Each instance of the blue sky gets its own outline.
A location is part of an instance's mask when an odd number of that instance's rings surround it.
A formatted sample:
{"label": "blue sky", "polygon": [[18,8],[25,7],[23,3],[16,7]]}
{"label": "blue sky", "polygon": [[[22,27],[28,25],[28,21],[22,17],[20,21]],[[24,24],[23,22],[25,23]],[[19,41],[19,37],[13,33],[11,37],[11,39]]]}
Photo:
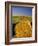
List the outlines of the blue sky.
{"label": "blue sky", "polygon": [[27,8],[29,7],[21,7],[16,6],[12,7],[12,15],[16,15],[20,14],[21,15],[32,16],[32,8],[31,7]]}

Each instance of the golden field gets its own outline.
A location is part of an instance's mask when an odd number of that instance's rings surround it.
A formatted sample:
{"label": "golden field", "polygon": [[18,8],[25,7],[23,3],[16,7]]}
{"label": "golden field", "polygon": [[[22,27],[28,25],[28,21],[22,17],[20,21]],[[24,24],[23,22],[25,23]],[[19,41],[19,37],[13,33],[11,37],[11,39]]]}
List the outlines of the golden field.
{"label": "golden field", "polygon": [[32,16],[12,16],[12,23],[16,24],[14,28],[15,32],[15,36],[13,36],[17,38],[26,37],[32,37],[32,25],[31,24],[32,20]]}

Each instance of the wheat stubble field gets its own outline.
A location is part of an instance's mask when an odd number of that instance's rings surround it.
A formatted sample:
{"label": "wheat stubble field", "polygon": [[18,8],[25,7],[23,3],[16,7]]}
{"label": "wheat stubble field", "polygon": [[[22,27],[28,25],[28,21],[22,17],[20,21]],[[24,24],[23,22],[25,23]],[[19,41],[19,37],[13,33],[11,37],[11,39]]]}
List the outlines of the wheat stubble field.
{"label": "wheat stubble field", "polygon": [[17,38],[30,37],[32,37],[32,16],[12,16],[12,26],[13,24],[12,28],[14,29],[12,29],[14,37]]}

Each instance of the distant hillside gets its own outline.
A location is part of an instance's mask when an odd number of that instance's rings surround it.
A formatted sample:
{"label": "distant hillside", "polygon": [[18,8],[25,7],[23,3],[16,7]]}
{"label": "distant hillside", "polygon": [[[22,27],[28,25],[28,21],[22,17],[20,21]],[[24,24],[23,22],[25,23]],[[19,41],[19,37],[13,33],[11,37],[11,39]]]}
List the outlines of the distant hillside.
{"label": "distant hillside", "polygon": [[24,19],[25,20],[29,20],[31,23],[32,19],[32,16],[12,16],[12,23],[16,23],[19,22],[19,21]]}

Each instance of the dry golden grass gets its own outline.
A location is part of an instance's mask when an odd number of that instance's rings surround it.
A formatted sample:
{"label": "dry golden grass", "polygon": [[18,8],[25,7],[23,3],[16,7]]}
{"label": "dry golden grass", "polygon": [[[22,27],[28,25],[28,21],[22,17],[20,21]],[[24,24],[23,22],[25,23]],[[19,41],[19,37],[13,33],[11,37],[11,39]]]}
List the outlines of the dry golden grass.
{"label": "dry golden grass", "polygon": [[23,20],[25,19],[21,20],[17,25],[16,23],[15,30],[16,35],[15,36],[19,38],[20,37],[32,37],[32,28],[29,20]]}

